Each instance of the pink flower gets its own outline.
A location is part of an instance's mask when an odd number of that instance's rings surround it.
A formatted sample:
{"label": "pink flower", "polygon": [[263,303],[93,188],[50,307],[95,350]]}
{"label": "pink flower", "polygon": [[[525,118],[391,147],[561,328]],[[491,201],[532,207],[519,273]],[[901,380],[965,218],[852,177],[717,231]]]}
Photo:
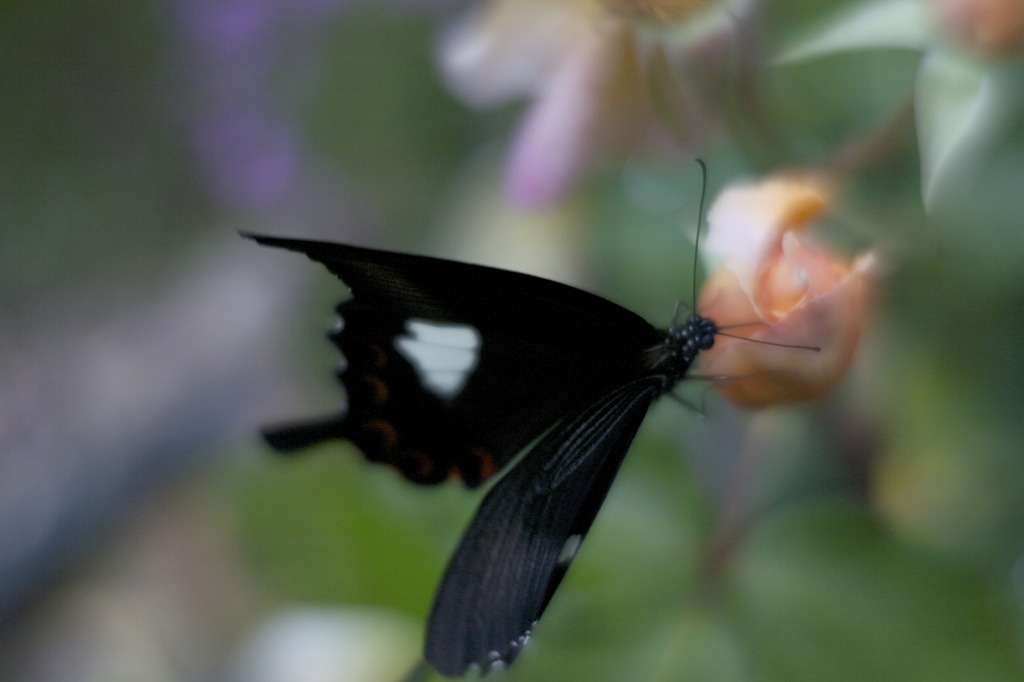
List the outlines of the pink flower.
{"label": "pink flower", "polygon": [[821,352],[773,346],[730,337],[717,337],[714,347],[701,356],[701,373],[732,377],[715,385],[731,401],[749,407],[820,398],[841,378],[855,354],[866,314],[866,276],[873,258],[865,254],[852,263],[824,248],[805,244],[798,235],[828,203],[828,191],[820,181],[804,177],[776,177],[757,184],[733,186],[723,192],[709,212],[706,252],[721,259],[722,265],[710,276],[701,293],[699,310],[722,326],[741,325],[733,333],[763,342],[817,346]]}
{"label": "pink flower", "polygon": [[[441,42],[440,61],[448,86],[465,101],[475,106],[492,106],[512,98],[533,97],[515,135],[506,169],[506,195],[518,205],[539,206],[553,203],[574,187],[585,171],[640,147],[678,153],[685,143],[695,144],[704,127],[702,113],[672,79],[671,66],[654,75],[653,63],[663,68],[668,60],[685,58],[686,46],[692,46],[708,32],[693,34],[675,30],[697,11],[733,5],[722,21],[734,21],[738,5],[746,6],[748,0],[660,0],[492,0],[452,28]],[[658,110],[672,109],[671,133]],[[673,57],[667,56],[669,42],[673,44]]]}

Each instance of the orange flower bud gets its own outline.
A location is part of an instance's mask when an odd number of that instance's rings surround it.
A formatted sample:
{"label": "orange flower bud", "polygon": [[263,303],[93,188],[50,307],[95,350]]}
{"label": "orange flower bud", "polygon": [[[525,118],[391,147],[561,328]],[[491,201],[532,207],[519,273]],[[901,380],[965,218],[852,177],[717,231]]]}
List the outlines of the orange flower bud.
{"label": "orange flower bud", "polygon": [[746,338],[773,343],[819,346],[821,351],[778,347],[724,336],[716,337],[715,346],[701,355],[701,373],[732,377],[715,385],[728,399],[747,407],[819,398],[841,378],[856,351],[865,313],[866,274],[872,259],[870,255],[861,257],[851,264],[825,249],[803,244],[797,234],[829,203],[824,185],[805,178],[776,178],[757,185],[735,186],[724,191],[709,212],[706,252],[721,259],[722,265],[710,276],[701,293],[699,311],[728,330],[731,325],[743,325],[734,332]]}

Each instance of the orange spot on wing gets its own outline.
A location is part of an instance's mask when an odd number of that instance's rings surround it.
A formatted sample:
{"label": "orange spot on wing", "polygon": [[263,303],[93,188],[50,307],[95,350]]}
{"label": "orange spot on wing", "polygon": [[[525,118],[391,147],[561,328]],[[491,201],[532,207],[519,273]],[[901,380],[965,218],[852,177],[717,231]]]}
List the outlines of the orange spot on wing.
{"label": "orange spot on wing", "polygon": [[472,446],[466,456],[459,463],[452,467],[452,472],[460,477],[469,487],[475,487],[496,473],[498,470],[493,453],[485,447],[479,446]]}
{"label": "orange spot on wing", "polygon": [[378,368],[384,368],[388,363],[388,355],[378,344],[370,344],[366,347],[370,355],[369,360],[370,364]]}
{"label": "orange spot on wing", "polygon": [[387,383],[379,377],[375,375],[364,373],[361,377],[364,383],[369,388],[369,400],[375,405],[380,405],[386,402],[389,396],[389,389]]}
{"label": "orange spot on wing", "polygon": [[478,462],[479,471],[481,480],[487,479],[496,473],[498,469],[492,452],[487,449],[479,446],[476,446],[470,449],[471,456]]}
{"label": "orange spot on wing", "polygon": [[428,481],[436,478],[436,466],[432,458],[427,454],[420,450],[414,450],[410,449],[403,452],[400,464],[400,469],[405,476],[415,481]]}
{"label": "orange spot on wing", "polygon": [[378,445],[378,450],[385,451],[392,449],[398,443],[398,435],[397,431],[392,423],[385,419],[380,418],[367,421],[359,425],[360,431],[370,437],[374,438]]}

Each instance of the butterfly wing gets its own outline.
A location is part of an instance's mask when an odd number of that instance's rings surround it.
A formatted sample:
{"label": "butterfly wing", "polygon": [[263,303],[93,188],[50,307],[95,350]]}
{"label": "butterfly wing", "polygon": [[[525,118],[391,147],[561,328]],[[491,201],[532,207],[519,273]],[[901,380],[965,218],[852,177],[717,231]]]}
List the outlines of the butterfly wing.
{"label": "butterfly wing", "polygon": [[[415,317],[441,322],[465,322],[494,329],[505,329],[533,338],[546,339],[554,329],[584,340],[597,331],[605,332],[612,341],[623,340],[631,344],[634,334],[648,330],[651,325],[634,313],[602,298],[570,286],[535,276],[484,266],[424,256],[385,251],[329,242],[245,234],[260,244],[299,252],[320,263],[349,285],[355,298],[407,317]],[[525,319],[539,324],[524,328],[521,324]]]}
{"label": "butterfly wing", "polygon": [[451,560],[438,591],[429,619],[425,657],[441,674],[459,676],[471,665],[478,664],[485,670],[498,661],[508,664],[514,659],[557,588],[598,511],[651,402],[660,393],[660,382],[644,378],[623,386],[559,424],[532,448],[488,493]]}
{"label": "butterfly wing", "polygon": [[578,411],[607,392],[640,376],[642,350],[658,341],[658,333],[641,317],[607,300],[569,286],[528,275],[471,264],[324,242],[247,235],[262,244],[300,252],[323,265],[349,285],[353,298],[337,307],[344,326],[330,336],[347,361],[339,376],[348,396],[348,408],[336,416],[274,428],[264,434],[273,446],[286,452],[334,437],[353,441],[370,460],[391,464],[412,481],[436,484],[455,472],[470,486],[479,484],[564,415]]}

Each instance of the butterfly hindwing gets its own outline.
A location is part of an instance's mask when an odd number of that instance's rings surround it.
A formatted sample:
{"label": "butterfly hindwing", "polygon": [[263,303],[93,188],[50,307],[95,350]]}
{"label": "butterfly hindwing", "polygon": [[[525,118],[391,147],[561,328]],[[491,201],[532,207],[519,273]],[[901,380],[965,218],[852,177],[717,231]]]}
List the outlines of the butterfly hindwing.
{"label": "butterfly hindwing", "polygon": [[333,437],[352,440],[369,459],[392,465],[415,483],[437,483],[454,473],[473,487],[495,472],[561,417],[577,410],[638,375],[642,349],[658,340],[656,330],[639,316],[600,297],[548,280],[498,269],[438,259],[314,241],[252,237],[262,244],[296,250],[325,265],[349,285],[354,298],[338,306],[343,326],[330,337],[346,360],[339,376],[348,396],[348,405],[337,417],[273,428],[265,433],[270,444],[287,451]]}
{"label": "butterfly hindwing", "polygon": [[625,455],[654,397],[658,394],[659,384],[650,380],[637,380],[616,390],[553,428],[489,491],[451,559],[435,599],[428,626],[425,658],[442,674],[458,676],[475,663],[485,670],[498,661],[507,665],[513,661],[558,586],[599,509]]}

